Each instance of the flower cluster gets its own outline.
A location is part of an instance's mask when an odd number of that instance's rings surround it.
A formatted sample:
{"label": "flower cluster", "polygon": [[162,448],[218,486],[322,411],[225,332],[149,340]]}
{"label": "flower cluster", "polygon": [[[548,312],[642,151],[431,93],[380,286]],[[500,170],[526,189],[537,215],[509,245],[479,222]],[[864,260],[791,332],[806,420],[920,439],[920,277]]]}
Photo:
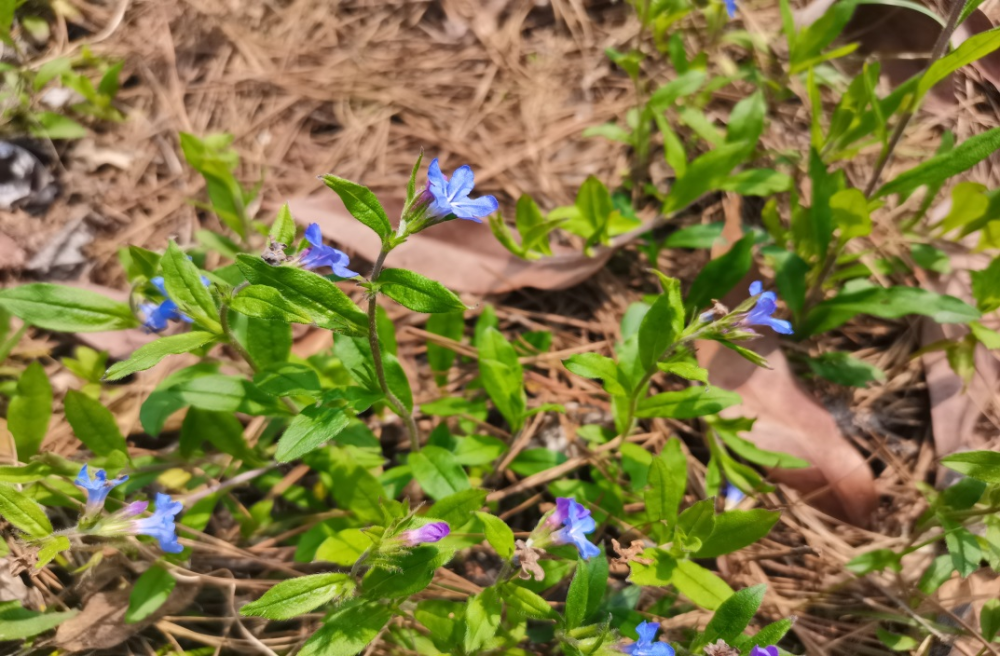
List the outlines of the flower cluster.
{"label": "flower cluster", "polygon": [[[150,283],[156,288],[164,300],[158,304],[148,302],[144,302],[139,305],[140,312],[143,317],[143,325],[148,332],[161,332],[168,326],[169,321],[180,321],[188,323],[192,322],[191,318],[180,312],[178,306],[169,296],[166,291],[163,277],[159,276],[151,278]],[[201,282],[207,287],[210,283],[209,279],[202,275]]]}
{"label": "flower cluster", "polygon": [[586,538],[587,534],[593,533],[596,529],[596,523],[589,510],[572,498],[559,497],[556,501],[556,508],[543,518],[521,550],[527,553],[532,550],[542,549],[550,545],[559,545],[572,544],[578,551],[582,558],[588,559],[601,554],[600,550]]}
{"label": "flower cluster", "polygon": [[779,334],[793,334],[792,325],[787,321],[771,317],[777,308],[777,296],[773,291],[763,292],[763,284],[759,281],[754,281],[748,289],[751,296],[759,296],[754,307],[741,319],[738,325],[745,326],[767,326]]}
{"label": "flower cluster", "polygon": [[771,291],[764,292],[761,281],[754,281],[749,288],[750,298],[731,312],[723,305],[716,301],[713,309],[700,315],[700,321],[706,323],[717,321],[714,327],[731,340],[756,338],[760,335],[753,330],[753,326],[766,326],[778,333],[787,335],[794,334],[790,322],[772,317],[777,308],[777,295]]}
{"label": "flower cluster", "polygon": [[98,517],[103,509],[108,495],[112,489],[128,480],[128,476],[122,476],[109,480],[105,471],[100,469],[94,472],[94,478],[90,477],[87,465],[84,464],[74,482],[88,492],[83,521],[79,527],[82,534],[110,537],[120,537],[126,535],[144,535],[156,538],[165,553],[179,553],[184,549],[177,540],[175,518],[184,508],[180,502],[173,501],[169,495],[158,492],[155,497],[155,510],[150,517],[137,517],[148,509],[148,501],[138,501],[127,504],[123,509],[102,518]]}

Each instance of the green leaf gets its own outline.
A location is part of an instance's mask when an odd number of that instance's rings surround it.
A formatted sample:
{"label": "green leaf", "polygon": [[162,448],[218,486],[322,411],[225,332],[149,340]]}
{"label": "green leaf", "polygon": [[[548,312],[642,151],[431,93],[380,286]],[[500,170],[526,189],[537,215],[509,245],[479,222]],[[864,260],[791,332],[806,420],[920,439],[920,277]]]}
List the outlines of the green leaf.
{"label": "green leaf", "polygon": [[739,283],[750,269],[752,263],[753,233],[748,233],[738,240],[726,254],[707,263],[695,279],[685,300],[685,308],[690,314],[711,305],[712,299],[722,298]]}
{"label": "green leaf", "polygon": [[128,452],[127,445],[111,411],[98,401],[77,390],[68,390],[64,402],[64,412],[77,438],[97,456],[108,456],[117,451],[127,456]]}
{"label": "green leaf", "polygon": [[311,611],[324,605],[337,598],[346,597],[353,593],[356,584],[347,573],[321,573],[298,577],[280,582],[271,588],[259,599],[243,606],[240,610],[240,615],[247,616],[262,617],[273,620],[286,620]]}
{"label": "green leaf", "polygon": [[763,509],[743,510],[733,510],[716,515],[712,533],[703,541],[700,549],[693,555],[697,558],[712,558],[737,551],[758,541],[767,535],[780,518],[780,512]]}
{"label": "green leaf", "polygon": [[696,604],[709,610],[714,610],[734,594],[731,588],[717,575],[689,560],[682,560],[677,562],[671,578],[671,583],[683,594]]}
{"label": "green leaf", "polygon": [[767,105],[762,91],[758,90],[736,103],[727,121],[727,132],[726,141],[732,143],[743,143],[756,144],[763,132],[767,109]]}
{"label": "green leaf", "polygon": [[378,279],[379,290],[387,296],[401,305],[417,312],[432,313],[464,312],[466,308],[458,296],[439,283],[409,270],[389,268],[382,271]]}
{"label": "green leaf", "polygon": [[176,585],[176,581],[170,573],[164,568],[154,565],[145,571],[136,581],[129,598],[129,605],[125,615],[125,624],[132,624],[143,620],[151,615],[165,603]]}
{"label": "green leaf", "polygon": [[53,398],[52,389],[45,370],[36,359],[26,367],[18,380],[15,393],[11,400],[7,410],[7,427],[13,437],[17,449],[18,459],[25,461],[37,453],[46,435],[51,418]]}
{"label": "green leaf", "polygon": [[187,162],[204,177],[212,209],[225,224],[242,238],[247,238],[246,225],[245,194],[233,173],[239,165],[239,155],[230,148],[233,138],[230,134],[210,134],[201,139],[191,134],[181,132],[179,136],[181,148]]}
{"label": "green leaf", "polygon": [[44,567],[56,557],[60,553],[69,550],[72,546],[67,536],[56,536],[48,539],[43,542],[41,547],[38,551],[38,558],[35,564],[35,569],[40,569]]}
{"label": "green leaf", "polygon": [[79,123],[65,115],[54,112],[44,111],[30,114],[33,121],[29,128],[32,135],[37,138],[57,140],[72,140],[84,138],[88,133],[86,128]]}
{"label": "green leaf", "polygon": [[941,464],[960,473],[991,484],[1000,484],[1000,453],[992,451],[968,451],[950,455],[941,459]]}
{"label": "green leaf", "polygon": [[972,295],[976,299],[977,307],[983,312],[992,312],[1000,307],[1000,257],[992,260],[985,269],[978,271],[970,271],[972,283]]}
{"label": "green leaf", "polygon": [[707,370],[694,364],[687,362],[661,362],[657,364],[657,368],[665,373],[676,375],[687,380],[700,382],[707,385],[709,382]]}
{"label": "green leaf", "polygon": [[605,356],[595,353],[582,353],[573,355],[563,361],[564,366],[571,372],[589,379],[600,379],[605,390],[613,396],[626,396],[628,392],[624,383],[620,380],[622,376],[615,361]]}
{"label": "green leaf", "polygon": [[754,617],[762,602],[766,591],[766,585],[762,584],[740,590],[732,595],[721,604],[705,628],[705,640],[711,644],[720,639],[731,644],[736,638],[742,634]]}
{"label": "green leaf", "polygon": [[650,488],[644,496],[648,518],[652,521],[663,520],[672,525],[676,520],[680,504],[686,489],[687,479],[687,462],[678,438],[673,437],[668,440],[659,456],[653,459],[649,469],[648,481]]}
{"label": "green leaf", "polygon": [[501,586],[501,595],[510,610],[517,612],[523,616],[541,619],[553,618],[558,615],[545,599],[525,587],[512,583]]}
{"label": "green leaf", "polygon": [[697,545],[694,549],[699,548],[702,541],[708,538],[713,532],[715,523],[714,499],[706,499],[697,502],[687,508],[679,515],[677,523],[678,530],[682,532],[689,542]]}
{"label": "green leaf", "polygon": [[872,226],[867,200],[860,190],[852,188],[839,191],[831,196],[829,203],[831,208],[833,221],[840,231],[840,242],[845,243],[852,238],[868,236],[871,232]]}
{"label": "green leaf", "polygon": [[552,468],[566,461],[567,457],[563,452],[542,448],[534,448],[522,450],[510,464],[510,469],[521,476],[530,476]]}
{"label": "green leaf", "polygon": [[872,382],[885,380],[885,373],[877,367],[842,352],[828,352],[814,358],[807,358],[806,362],[814,374],[839,385],[863,388]]}
{"label": "green leaf", "polygon": [[351,215],[359,221],[373,230],[383,241],[392,234],[392,227],[383,208],[375,196],[368,188],[353,182],[331,175],[326,175],[322,178],[324,183],[338,194]]}
{"label": "green leaf", "polygon": [[[915,167],[898,175],[876,192],[875,198],[895,194],[906,197],[921,186],[936,184],[971,168],[1000,148],[1000,128],[995,128],[969,138],[953,149],[925,160]],[[978,34],[979,38],[990,33],[995,38],[1000,35],[995,29],[990,32]],[[964,43],[963,47],[977,37],[972,37]]]}
{"label": "green leaf", "polygon": [[321,386],[318,375],[314,369],[306,365],[294,363],[281,363],[264,367],[254,375],[253,382],[261,391],[276,396],[309,396],[318,397],[322,392]]}
{"label": "green leaf", "polygon": [[783,173],[770,169],[749,169],[729,176],[720,183],[720,189],[745,196],[768,196],[790,190],[794,182],[791,177]]}
{"label": "green leaf", "polygon": [[166,292],[170,299],[176,303],[182,312],[213,333],[220,334],[222,330],[218,317],[218,311],[211,294],[202,281],[202,274],[175,242],[171,241],[161,261]]}
{"label": "green leaf", "polygon": [[749,430],[749,425],[739,425],[731,426],[727,420],[714,420],[712,425],[718,435],[735,454],[755,464],[766,467],[774,468],[799,469],[811,467],[809,462],[788,454],[761,449],[752,442],[738,435],[739,430]]}
{"label": "green leaf", "polygon": [[63,622],[75,616],[78,611],[74,610],[65,612],[51,613],[41,613],[21,607],[18,601],[0,602],[0,641],[20,641],[35,636],[53,629]]}
{"label": "green leaf", "polygon": [[465,472],[455,459],[452,453],[440,447],[428,446],[421,450],[410,454],[408,461],[414,477],[420,484],[424,491],[434,499],[439,500],[462,491],[470,489],[471,485]]}
{"label": "green leaf", "polygon": [[576,206],[580,212],[583,223],[587,226],[589,233],[583,235],[587,240],[588,245],[603,243],[607,240],[607,226],[610,215],[614,209],[610,193],[604,184],[591,174],[584,182],[579,189],[576,200]]}
{"label": "green leaf", "polygon": [[926,595],[931,595],[950,578],[955,570],[950,554],[942,554],[934,559],[925,571],[920,580],[917,588]]}
{"label": "green leaf", "polygon": [[875,571],[881,571],[887,568],[891,569],[896,572],[902,571],[901,556],[890,549],[878,549],[859,555],[848,562],[845,567],[855,574],[863,575]]}
{"label": "green leaf", "polygon": [[[454,341],[461,341],[464,334],[465,327],[464,311],[447,313],[433,314],[428,318],[426,326],[427,331],[433,334],[449,338]],[[447,373],[452,366],[457,354],[452,349],[427,341],[427,353],[428,363],[435,375],[435,379],[438,385],[443,385],[447,383]]]}
{"label": "green leaf", "polygon": [[654,112],[661,113],[673,105],[678,99],[690,97],[698,91],[706,80],[706,71],[699,69],[692,69],[656,89],[650,96],[649,105]]}
{"label": "green leaf", "polygon": [[464,638],[465,653],[473,654],[493,639],[498,634],[502,612],[502,607],[497,588],[489,587],[468,599],[465,611],[466,632]]}
{"label": "green leaf", "polygon": [[640,364],[647,370],[652,369],[657,361],[666,354],[669,348],[676,342],[684,328],[684,310],[680,290],[680,282],[675,279],[667,278],[668,286],[652,305],[643,318],[638,331],[638,352]]}
{"label": "green leaf", "polygon": [[572,629],[583,625],[598,609],[607,589],[608,579],[608,563],[605,556],[601,555],[587,560],[578,560],[574,577],[570,585],[566,599],[565,616],[568,628]]}
{"label": "green leaf", "polygon": [[1000,631],[1000,599],[991,599],[986,601],[980,613],[980,623],[982,636],[987,642],[992,642]]}
{"label": "green leaf", "polygon": [[1000,30],[994,29],[976,34],[967,39],[951,52],[932,64],[920,79],[916,93],[916,102],[923,98],[935,85],[957,70],[988,55],[1000,47]]}
{"label": "green leaf", "polygon": [[462,526],[469,521],[469,516],[482,508],[487,494],[485,490],[477,489],[468,489],[448,496],[434,504],[427,512],[426,517],[441,519],[454,526]]}
{"label": "green leaf", "polygon": [[945,543],[952,560],[955,569],[963,579],[978,569],[983,556],[981,549],[975,535],[968,530],[952,520],[942,518],[941,522],[945,532]]}
{"label": "green leaf", "polygon": [[311,406],[304,409],[291,422],[279,441],[275,457],[280,462],[289,462],[299,458],[339,435],[350,424],[352,417],[342,408],[335,408],[323,406]]}
{"label": "green leaf", "polygon": [[330,280],[312,272],[289,266],[272,267],[257,257],[242,254],[237,257],[237,264],[249,282],[274,287],[289,303],[298,308],[320,327],[350,335],[367,336],[368,319],[366,314]]}
{"label": "green leaf", "polygon": [[269,237],[273,242],[287,246],[291,245],[295,238],[296,232],[296,227],[287,203],[285,203],[279,210],[275,219],[271,226],[269,233]]}
{"label": "green leaf", "polygon": [[36,538],[46,537],[52,534],[53,528],[43,509],[39,504],[11,485],[0,484],[0,515],[16,528],[22,531],[29,536]]}
{"label": "green leaf", "polygon": [[897,286],[888,288],[872,287],[853,292],[842,292],[835,297],[820,303],[809,313],[798,335],[804,337],[833,330],[859,314],[868,314],[883,318],[897,318],[912,314],[927,316],[939,323],[966,323],[980,318],[980,313],[974,308],[957,298],[917,288]]}
{"label": "green leaf", "polygon": [[784,618],[767,625],[740,646],[744,649],[751,649],[755,646],[766,646],[775,645],[779,643],[793,626],[793,619]]}
{"label": "green leaf", "polygon": [[687,419],[716,413],[741,402],[741,398],[739,394],[714,386],[700,386],[674,392],[666,392],[643,399],[638,405],[636,416],[640,418],[663,417],[679,419]]}
{"label": "green leaf", "polygon": [[234,296],[230,302],[230,308],[235,311],[246,316],[265,320],[309,324],[314,321],[307,312],[292,303],[275,287],[264,285],[249,285]]}
{"label": "green leaf", "polygon": [[[454,553],[453,549],[438,545],[424,544],[418,546],[395,561],[391,570],[377,567],[370,570],[364,577],[362,585],[365,597],[369,599],[406,598],[425,589],[433,579],[435,571],[449,561]],[[401,576],[402,571],[405,575]]]}
{"label": "green leaf", "polygon": [[43,329],[61,332],[97,332],[129,329],[139,325],[127,304],[118,302],[88,290],[47,283],[32,283],[0,290],[0,306],[29,324]]}
{"label": "green leaf", "polygon": [[233,413],[211,411],[195,407],[190,409],[185,416],[182,426],[180,447],[182,454],[189,457],[205,438],[221,452],[232,456],[246,463],[252,464],[259,463],[260,459],[249,446],[244,437],[243,426]]}
{"label": "green leaf", "polygon": [[526,415],[526,400],[523,371],[513,348],[500,332],[494,328],[488,326],[483,333],[478,343],[479,369],[483,385],[497,409],[507,421],[512,432],[516,433],[523,426]]}
{"label": "green leaf", "polygon": [[719,146],[697,158],[688,165],[683,175],[676,181],[664,202],[663,213],[669,214],[685,208],[704,194],[721,188],[733,169],[748,157],[748,146],[743,143],[728,143]]}
{"label": "green leaf", "polygon": [[880,627],[876,627],[876,634],[880,641],[893,651],[908,652],[915,650],[920,644],[917,640],[909,636],[890,632],[885,630]]}
{"label": "green leaf", "polygon": [[211,333],[202,331],[194,331],[162,337],[139,348],[125,361],[117,362],[108,369],[104,377],[105,381],[115,381],[137,372],[150,369],[166,357],[173,355],[191,352],[204,346],[215,340],[217,336]]}
{"label": "green leaf", "polygon": [[229,317],[230,326],[234,336],[249,354],[250,360],[256,368],[263,368],[286,363],[291,354],[292,340],[291,326],[286,321],[275,321],[250,317],[237,313],[231,313]]}
{"label": "green leaf", "polygon": [[350,528],[339,531],[325,539],[317,548],[313,560],[318,561],[331,562],[346,567],[352,567],[369,547],[373,546],[372,539],[365,534],[361,529]]}
{"label": "green leaf", "polygon": [[366,603],[348,607],[333,614],[326,620],[321,628],[313,634],[299,652],[297,656],[355,656],[363,651],[367,645],[375,639],[392,616],[393,612],[391,608],[379,603]]}
{"label": "green leaf", "polygon": [[509,560],[513,555],[515,547],[515,541],[513,532],[507,524],[503,520],[496,516],[488,513],[476,511],[476,515],[484,525],[486,538],[489,543],[503,560]]}

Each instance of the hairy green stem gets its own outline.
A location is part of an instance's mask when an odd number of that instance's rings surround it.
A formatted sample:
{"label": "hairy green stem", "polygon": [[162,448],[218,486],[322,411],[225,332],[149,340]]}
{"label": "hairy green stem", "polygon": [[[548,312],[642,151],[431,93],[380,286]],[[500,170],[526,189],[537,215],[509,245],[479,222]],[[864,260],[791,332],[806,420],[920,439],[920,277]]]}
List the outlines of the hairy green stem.
{"label": "hairy green stem", "polygon": [[[368,298],[369,342],[377,377],[381,390],[397,415],[401,417],[405,423],[411,444],[411,450],[419,451],[421,447],[419,431],[412,414],[390,389],[386,378],[377,328],[377,292],[371,292]],[[383,247],[374,265],[369,281],[375,283],[382,270],[386,257],[390,251]]]}

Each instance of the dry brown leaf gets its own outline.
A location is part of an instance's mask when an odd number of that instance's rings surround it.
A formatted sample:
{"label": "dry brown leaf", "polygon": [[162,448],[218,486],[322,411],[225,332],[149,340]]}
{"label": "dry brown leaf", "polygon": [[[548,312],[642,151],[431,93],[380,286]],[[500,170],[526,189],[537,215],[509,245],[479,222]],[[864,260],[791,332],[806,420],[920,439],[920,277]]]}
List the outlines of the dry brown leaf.
{"label": "dry brown leaf", "polygon": [[644,558],[639,555],[646,549],[641,540],[635,540],[627,547],[623,547],[616,539],[612,538],[611,540],[613,548],[617,555],[617,562],[624,563],[634,562],[645,565],[649,565],[653,563],[653,559]]}
{"label": "dry brown leaf", "polygon": [[[747,437],[761,449],[787,453],[810,462],[814,466],[806,469],[775,469],[768,472],[771,480],[789,485],[807,495],[811,503],[828,514],[847,520],[859,526],[867,526],[878,500],[872,472],[864,457],[844,438],[830,413],[801,388],[780,348],[778,337],[767,329],[761,329],[764,336],[746,345],[767,359],[772,369],[760,369],[729,349],[715,342],[702,343],[698,350],[698,361],[708,370],[711,384],[739,393],[743,402],[721,413],[725,416],[745,416],[757,419]],[[723,235],[729,244],[735,243],[742,233],[739,209],[729,197],[726,208],[726,227]],[[757,271],[753,271],[722,301],[733,308],[744,298],[750,282],[758,277]],[[722,255],[719,249],[712,256]]]}
{"label": "dry brown leaf", "polygon": [[724,641],[720,639],[713,644],[707,645],[704,649],[705,656],[739,656],[739,650],[730,646]]}
{"label": "dry brown leaf", "polygon": [[525,580],[533,578],[537,581],[542,581],[545,577],[545,573],[538,561],[541,555],[539,550],[527,545],[523,540],[516,540],[515,544],[516,549],[514,554],[521,569],[519,573],[519,577]]}
{"label": "dry brown leaf", "polygon": [[55,638],[55,645],[68,652],[109,649],[115,647],[142,630],[163,616],[180,612],[193,601],[198,590],[196,586],[179,583],[174,589],[165,603],[147,618],[133,624],[126,624],[124,619],[128,606],[131,588],[98,593],[91,597],[79,614],[63,623],[58,627]]}
{"label": "dry brown leaf", "polygon": [[[574,250],[553,248],[556,256],[533,261],[518,258],[500,245],[487,225],[461,220],[455,220],[419,233],[393,251],[387,266],[410,269],[440,282],[452,290],[477,295],[502,293],[525,287],[544,289],[564,289],[584,281],[603,267],[614,250],[628,241],[619,239],[613,247],[597,249],[593,257],[587,257]],[[370,261],[378,253],[380,246],[378,238],[373,231],[353,218],[336,195],[330,192],[290,201],[289,206],[295,220],[302,225],[318,223],[326,236],[336,243]],[[390,217],[399,215],[401,203],[385,206]]]}
{"label": "dry brown leaf", "polygon": [[19,270],[23,267],[26,260],[24,251],[12,238],[4,234],[0,233],[0,270]]}

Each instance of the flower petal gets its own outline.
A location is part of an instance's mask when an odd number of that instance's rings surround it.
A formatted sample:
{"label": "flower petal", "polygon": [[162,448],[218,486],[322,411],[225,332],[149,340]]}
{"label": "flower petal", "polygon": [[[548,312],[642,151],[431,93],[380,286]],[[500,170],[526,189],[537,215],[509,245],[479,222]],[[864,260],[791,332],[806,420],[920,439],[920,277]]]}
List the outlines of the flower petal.
{"label": "flower petal", "polygon": [[448,182],[441,171],[438,158],[434,158],[431,162],[428,169],[428,188],[437,200],[447,200],[447,186]]}
{"label": "flower petal", "polygon": [[769,326],[776,332],[780,334],[790,335],[793,334],[793,329],[790,322],[780,319],[770,318],[765,324]]}
{"label": "flower petal", "polygon": [[639,642],[652,642],[655,638],[657,632],[659,628],[659,623],[653,622],[643,621],[636,627],[636,631],[639,637]]}
{"label": "flower petal", "polygon": [[474,186],[474,174],[470,166],[464,165],[455,170],[447,185],[447,193],[449,200],[453,201],[466,199]]}
{"label": "flower petal", "polygon": [[304,237],[308,243],[309,243],[313,246],[321,246],[323,242],[320,226],[316,223],[311,223],[304,232]]}
{"label": "flower petal", "polygon": [[749,294],[752,296],[758,295],[762,292],[763,286],[761,281],[755,281],[750,284],[749,290]]}
{"label": "flower petal", "polygon": [[459,201],[452,201],[451,206],[453,212],[458,218],[476,220],[485,217],[497,211],[499,207],[498,201],[493,196],[489,195],[474,199],[466,199]]}

